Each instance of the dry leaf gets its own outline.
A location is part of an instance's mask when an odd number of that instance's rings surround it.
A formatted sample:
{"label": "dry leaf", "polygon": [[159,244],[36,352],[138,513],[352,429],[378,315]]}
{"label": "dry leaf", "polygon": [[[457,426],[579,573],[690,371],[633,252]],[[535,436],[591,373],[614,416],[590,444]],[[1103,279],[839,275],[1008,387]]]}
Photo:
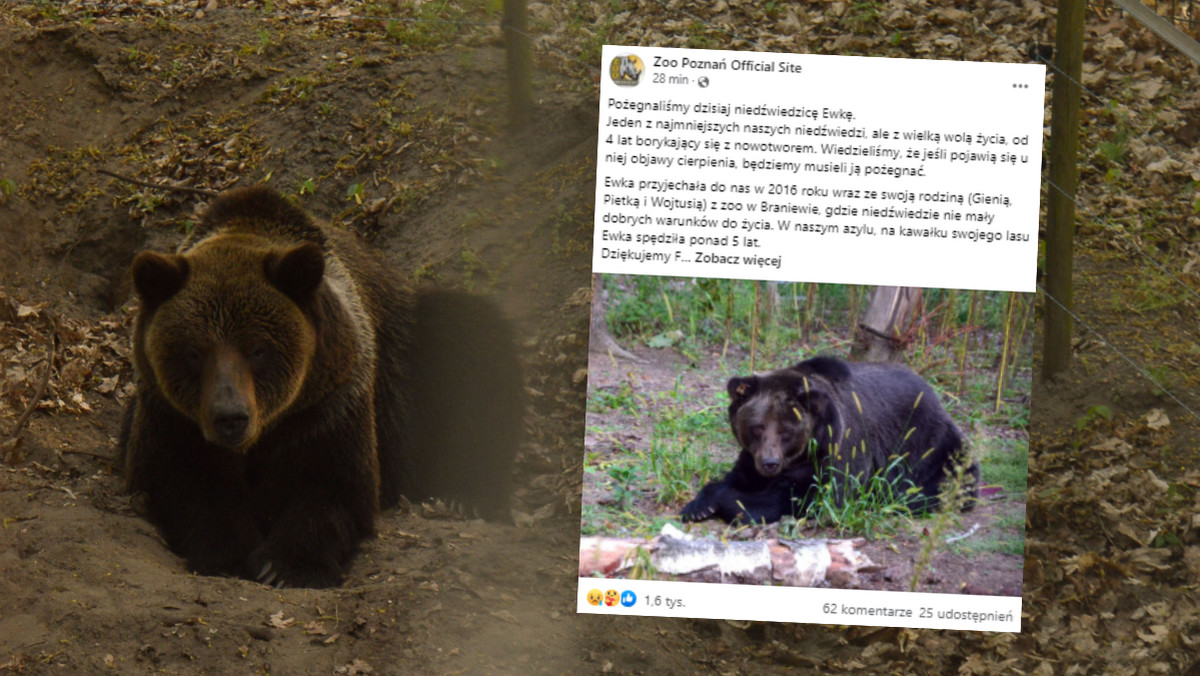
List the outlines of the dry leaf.
{"label": "dry leaf", "polygon": [[1161,409],[1156,408],[1148,412],[1145,416],[1147,426],[1156,430],[1168,426],[1170,422],[1165,412]]}
{"label": "dry leaf", "polygon": [[108,394],[114,391],[119,381],[119,377],[115,375],[110,377],[102,378],[96,389],[100,394]]}
{"label": "dry leaf", "polygon": [[1147,101],[1156,97],[1165,87],[1165,83],[1161,77],[1144,79],[1132,85],[1141,95]]}
{"label": "dry leaf", "polygon": [[366,661],[356,658],[351,662],[341,667],[335,668],[335,674],[350,676],[355,676],[363,674],[374,674],[374,669]]}
{"label": "dry leaf", "polygon": [[1143,632],[1141,631],[1137,632],[1137,636],[1148,643],[1158,643],[1166,639],[1170,632],[1168,628],[1164,625],[1159,624],[1151,626],[1149,631]]}
{"label": "dry leaf", "polygon": [[269,620],[263,624],[267,626],[280,629],[284,629],[292,626],[295,622],[295,618],[284,618],[284,611],[280,609],[280,611],[270,616]]}
{"label": "dry leaf", "polygon": [[325,635],[327,631],[323,624],[317,621],[312,621],[305,624],[303,628],[304,635]]}

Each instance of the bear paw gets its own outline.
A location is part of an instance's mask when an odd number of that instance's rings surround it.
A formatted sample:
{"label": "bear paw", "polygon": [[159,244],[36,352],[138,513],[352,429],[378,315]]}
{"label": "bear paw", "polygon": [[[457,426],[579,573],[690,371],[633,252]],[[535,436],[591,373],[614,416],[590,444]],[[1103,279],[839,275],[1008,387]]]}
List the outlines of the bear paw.
{"label": "bear paw", "polygon": [[680,515],[683,522],[694,522],[706,520],[715,516],[718,509],[718,504],[716,499],[720,484],[710,483],[703,488],[692,501],[683,508]]}
{"label": "bear paw", "polygon": [[339,585],[342,581],[343,573],[340,567],[317,562],[287,561],[269,555],[265,552],[260,552],[251,557],[248,567],[250,578],[263,584],[277,588],[293,587],[308,588],[326,588]]}

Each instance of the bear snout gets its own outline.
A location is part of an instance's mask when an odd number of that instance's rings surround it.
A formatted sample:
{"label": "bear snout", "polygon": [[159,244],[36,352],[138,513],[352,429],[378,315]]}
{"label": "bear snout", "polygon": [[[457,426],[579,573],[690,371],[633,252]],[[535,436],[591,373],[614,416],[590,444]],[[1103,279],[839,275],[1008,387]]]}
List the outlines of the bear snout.
{"label": "bear snout", "polygon": [[232,449],[236,449],[245,445],[256,435],[254,428],[255,422],[254,409],[255,405],[253,377],[244,360],[236,350],[220,349],[211,368],[206,375],[205,401],[203,417],[204,434],[209,442]]}
{"label": "bear snout", "polygon": [[760,458],[758,461],[758,468],[761,474],[766,477],[776,476],[781,470],[782,464],[780,458]]}
{"label": "bear snout", "polygon": [[214,410],[212,421],[212,428],[215,438],[211,440],[221,445],[229,447],[237,447],[245,440],[250,418],[248,412],[244,410],[229,410],[221,412]]}

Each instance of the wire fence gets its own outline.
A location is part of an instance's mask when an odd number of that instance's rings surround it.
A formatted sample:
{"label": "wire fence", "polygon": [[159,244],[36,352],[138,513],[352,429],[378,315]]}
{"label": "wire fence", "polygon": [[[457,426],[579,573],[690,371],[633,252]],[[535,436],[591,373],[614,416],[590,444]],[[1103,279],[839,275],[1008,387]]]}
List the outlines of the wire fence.
{"label": "wire fence", "polygon": [[1145,4],[1151,7],[1159,15],[1169,20],[1176,26],[1190,35],[1196,38],[1200,21],[1200,9],[1196,0],[1149,0]]}
{"label": "wire fence", "polygon": [[[1151,374],[1148,366],[1134,359],[1101,332],[1089,324],[1074,311],[1049,294],[1039,284],[1038,291],[1049,301],[1066,311],[1075,323],[1094,336],[1106,347],[1135,370],[1139,376],[1151,383],[1196,420],[1200,421],[1195,404],[1189,406],[1162,379]],[[1146,263],[1165,276],[1176,286],[1190,297],[1200,301],[1200,292],[1148,252],[1121,228],[1109,227],[1104,231],[1117,235],[1125,245]],[[1084,98],[1105,107],[1110,101],[1063,71],[1045,54],[1035,50],[1033,56],[1037,61],[1046,65],[1049,76],[1066,78]],[[1160,14],[1169,17],[1178,26],[1182,21],[1192,35],[1195,24],[1192,18],[1193,0],[1178,4],[1173,0],[1169,3],[1152,3],[1153,8]],[[1172,150],[1150,129],[1132,127],[1129,134],[1144,139],[1161,149],[1164,155],[1177,163],[1180,167],[1196,169],[1195,163]],[[1051,180],[1044,171],[1043,180],[1047,186],[1074,202],[1077,208],[1081,206],[1078,194],[1069,194]],[[1164,6],[1169,12],[1164,14]]]}

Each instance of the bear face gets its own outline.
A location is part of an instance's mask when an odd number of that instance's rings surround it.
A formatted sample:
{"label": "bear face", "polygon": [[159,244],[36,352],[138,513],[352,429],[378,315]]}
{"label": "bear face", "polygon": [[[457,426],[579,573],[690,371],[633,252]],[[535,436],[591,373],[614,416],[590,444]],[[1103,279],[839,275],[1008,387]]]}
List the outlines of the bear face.
{"label": "bear face", "polygon": [[828,396],[804,374],[790,371],[778,371],[764,376],[734,377],[726,384],[730,399],[729,415],[732,432],[742,448],[753,456],[755,470],[763,477],[775,477],[788,468],[811,460],[816,448],[819,422],[829,423],[831,417],[836,415]]}
{"label": "bear face", "polygon": [[763,477],[777,476],[784,468],[803,461],[812,435],[812,415],[802,411],[798,402],[789,392],[773,392],[765,396],[752,399],[735,411],[730,422],[733,432],[740,445],[752,454],[756,471]]}
{"label": "bear face", "polygon": [[144,363],[138,366],[161,385],[160,391],[175,409],[197,424],[208,442],[234,450],[247,450],[282,411],[288,410],[302,391],[317,343],[316,331],[305,315],[324,274],[324,256],[317,245],[309,243],[282,249],[248,236],[218,236],[179,256],[146,252],[137,255],[132,268],[135,289],[143,303],[143,315],[139,319]]}

